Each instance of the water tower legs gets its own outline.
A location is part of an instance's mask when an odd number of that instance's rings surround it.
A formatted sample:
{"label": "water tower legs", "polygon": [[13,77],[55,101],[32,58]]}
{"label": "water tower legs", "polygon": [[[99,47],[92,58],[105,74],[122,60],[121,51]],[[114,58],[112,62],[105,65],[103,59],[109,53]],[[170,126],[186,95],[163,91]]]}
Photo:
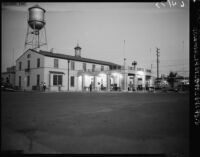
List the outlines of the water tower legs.
{"label": "water tower legs", "polygon": [[33,29],[28,25],[25,41],[25,45],[24,50],[25,51],[31,48],[32,49],[36,49],[46,45],[47,47],[47,43],[46,30],[45,26],[40,30],[35,29],[35,23],[33,26]]}

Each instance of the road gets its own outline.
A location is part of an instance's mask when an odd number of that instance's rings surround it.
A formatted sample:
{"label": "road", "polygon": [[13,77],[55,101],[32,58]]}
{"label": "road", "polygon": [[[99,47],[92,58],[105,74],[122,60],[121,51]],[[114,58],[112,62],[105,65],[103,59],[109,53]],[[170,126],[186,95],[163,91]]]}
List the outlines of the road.
{"label": "road", "polygon": [[189,150],[189,93],[74,93],[48,93],[26,92],[3,92],[1,101],[2,135],[2,150],[8,150],[17,149],[22,150],[26,153],[93,153],[108,154],[112,153],[116,154],[121,153],[126,154],[163,153],[169,156],[179,156],[184,157],[188,156]]}

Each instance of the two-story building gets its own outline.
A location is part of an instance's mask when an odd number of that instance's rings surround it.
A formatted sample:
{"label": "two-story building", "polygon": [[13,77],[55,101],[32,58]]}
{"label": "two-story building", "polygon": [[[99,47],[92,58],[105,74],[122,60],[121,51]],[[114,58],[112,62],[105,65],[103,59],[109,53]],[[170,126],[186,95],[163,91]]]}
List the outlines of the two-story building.
{"label": "two-story building", "polygon": [[75,49],[75,56],[55,53],[53,51],[49,52],[40,50],[38,51],[30,49],[23,53],[16,61],[16,70],[15,85],[20,87],[20,89],[25,90],[41,90],[41,82],[45,82],[48,91],[88,91],[91,83],[93,92],[94,91],[108,90],[106,91],[114,90],[128,90],[131,82],[131,84],[138,84],[138,77],[142,82],[144,86],[147,75],[144,73],[140,74],[141,72],[136,70],[130,69],[130,67],[125,68],[120,65],[114,63],[81,57],[81,47],[77,45],[74,49]]}

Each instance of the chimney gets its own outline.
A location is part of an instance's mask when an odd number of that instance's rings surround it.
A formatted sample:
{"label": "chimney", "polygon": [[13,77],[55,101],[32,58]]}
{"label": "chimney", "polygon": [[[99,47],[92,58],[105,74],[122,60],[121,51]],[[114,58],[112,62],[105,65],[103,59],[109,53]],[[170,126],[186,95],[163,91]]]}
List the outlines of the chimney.
{"label": "chimney", "polygon": [[50,52],[53,53],[54,48],[52,48],[51,47]]}

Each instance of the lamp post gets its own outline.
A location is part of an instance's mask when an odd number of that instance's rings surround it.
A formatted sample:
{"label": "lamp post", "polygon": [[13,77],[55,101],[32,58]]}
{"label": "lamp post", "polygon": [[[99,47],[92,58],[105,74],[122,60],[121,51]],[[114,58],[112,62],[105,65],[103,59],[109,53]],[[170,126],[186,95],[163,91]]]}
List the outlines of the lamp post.
{"label": "lamp post", "polygon": [[133,61],[132,64],[134,67],[135,75],[134,79],[133,83],[134,81],[134,87],[136,91],[136,86],[135,88],[136,84],[136,68],[137,62],[135,61]]}

